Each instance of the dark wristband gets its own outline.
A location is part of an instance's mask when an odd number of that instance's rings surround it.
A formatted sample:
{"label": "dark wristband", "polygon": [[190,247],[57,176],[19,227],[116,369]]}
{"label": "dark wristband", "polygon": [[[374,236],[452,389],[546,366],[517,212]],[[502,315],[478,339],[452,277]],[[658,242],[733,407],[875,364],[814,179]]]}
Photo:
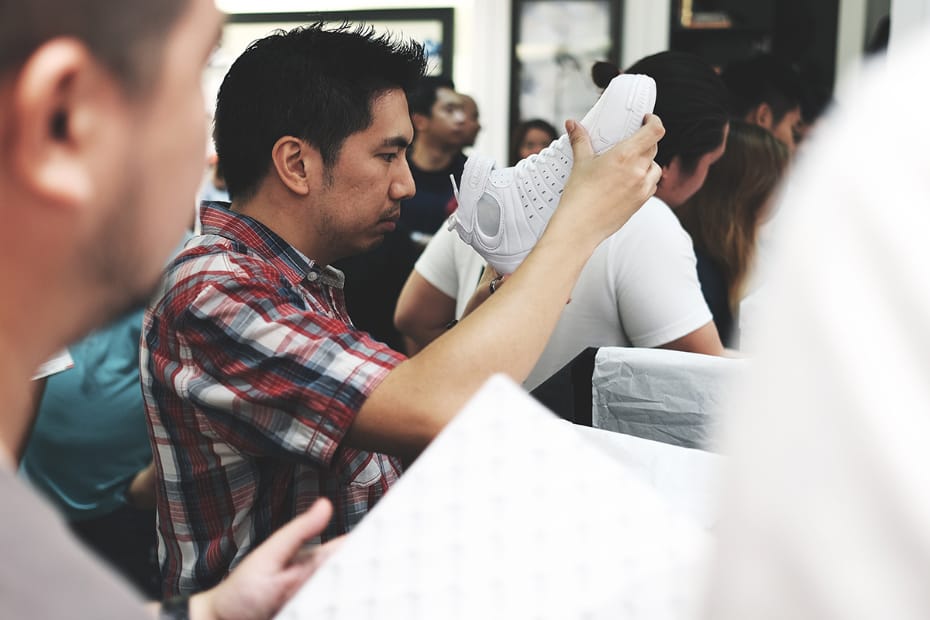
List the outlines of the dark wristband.
{"label": "dark wristband", "polygon": [[190,597],[187,595],[179,595],[167,599],[162,602],[159,614],[159,620],[190,620]]}

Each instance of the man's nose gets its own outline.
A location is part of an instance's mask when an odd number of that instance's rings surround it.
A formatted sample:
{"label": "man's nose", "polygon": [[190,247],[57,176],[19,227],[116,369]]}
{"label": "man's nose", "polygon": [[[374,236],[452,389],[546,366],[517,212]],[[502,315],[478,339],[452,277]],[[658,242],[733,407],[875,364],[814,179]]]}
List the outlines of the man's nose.
{"label": "man's nose", "polygon": [[416,192],[416,186],[407,160],[404,158],[403,166],[397,178],[392,182],[390,190],[392,199],[397,200],[405,200],[413,197]]}

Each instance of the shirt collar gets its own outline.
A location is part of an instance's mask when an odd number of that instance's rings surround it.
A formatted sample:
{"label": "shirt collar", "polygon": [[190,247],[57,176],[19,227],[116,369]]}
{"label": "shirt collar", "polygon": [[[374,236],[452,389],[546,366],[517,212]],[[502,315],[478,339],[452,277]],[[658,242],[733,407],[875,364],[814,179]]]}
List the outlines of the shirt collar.
{"label": "shirt collar", "polygon": [[203,202],[200,212],[203,234],[220,236],[246,248],[253,253],[274,265],[292,284],[297,285],[303,282],[318,283],[341,289],[344,284],[344,273],[330,266],[320,266],[284,240],[269,228],[253,218],[231,211],[229,203],[220,202]]}

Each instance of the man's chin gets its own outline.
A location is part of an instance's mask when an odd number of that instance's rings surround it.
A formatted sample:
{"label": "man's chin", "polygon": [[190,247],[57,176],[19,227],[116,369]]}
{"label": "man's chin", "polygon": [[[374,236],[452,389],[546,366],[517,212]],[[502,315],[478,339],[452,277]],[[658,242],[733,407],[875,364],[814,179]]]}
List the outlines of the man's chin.
{"label": "man's chin", "polygon": [[152,299],[157,289],[160,280],[161,272],[158,277],[151,281],[145,286],[141,286],[123,299],[119,300],[112,306],[112,310],[109,314],[110,321],[116,320],[126,314],[140,310],[145,308]]}
{"label": "man's chin", "polygon": [[387,235],[385,234],[380,234],[375,237],[371,239],[365,248],[361,252],[368,252],[378,248],[384,245]]}

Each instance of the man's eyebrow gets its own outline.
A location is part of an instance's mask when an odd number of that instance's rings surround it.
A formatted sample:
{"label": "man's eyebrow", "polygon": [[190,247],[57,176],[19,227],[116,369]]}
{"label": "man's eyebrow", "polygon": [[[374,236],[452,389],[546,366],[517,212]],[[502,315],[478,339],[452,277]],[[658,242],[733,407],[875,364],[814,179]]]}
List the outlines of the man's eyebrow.
{"label": "man's eyebrow", "polygon": [[396,148],[403,149],[409,147],[409,141],[405,137],[401,136],[394,136],[384,140],[381,144],[381,147],[388,148]]}

